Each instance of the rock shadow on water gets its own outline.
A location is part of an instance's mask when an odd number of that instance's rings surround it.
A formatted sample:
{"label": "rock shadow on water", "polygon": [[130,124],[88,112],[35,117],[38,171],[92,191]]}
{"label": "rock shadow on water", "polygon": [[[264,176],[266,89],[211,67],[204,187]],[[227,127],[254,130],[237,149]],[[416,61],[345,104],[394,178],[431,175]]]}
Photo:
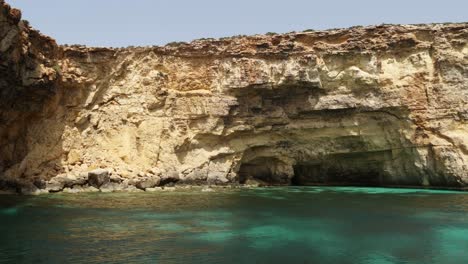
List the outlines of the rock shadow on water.
{"label": "rock shadow on water", "polygon": [[0,215],[1,215],[11,216],[18,215],[22,208],[32,206],[34,202],[34,198],[33,200],[32,197],[27,196],[9,195],[0,195]]}

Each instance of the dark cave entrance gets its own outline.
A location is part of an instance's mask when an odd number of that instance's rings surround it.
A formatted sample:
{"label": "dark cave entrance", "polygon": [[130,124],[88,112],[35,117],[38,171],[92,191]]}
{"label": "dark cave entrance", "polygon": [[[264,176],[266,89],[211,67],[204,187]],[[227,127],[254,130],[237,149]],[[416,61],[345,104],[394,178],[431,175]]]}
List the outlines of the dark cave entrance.
{"label": "dark cave entrance", "polygon": [[319,162],[313,163],[299,163],[294,166],[294,176],[292,179],[292,184],[297,185],[345,185],[368,186],[377,186],[385,184],[385,179],[387,178],[385,169],[386,161],[391,159],[391,153],[381,152],[361,152],[357,153],[332,154],[325,157]]}
{"label": "dark cave entrance", "polygon": [[367,152],[363,153],[354,153],[336,154],[328,155],[318,160],[303,162],[298,162],[294,165],[288,165],[275,158],[257,158],[250,161],[242,163],[238,172],[240,184],[246,183],[250,179],[260,182],[266,185],[293,185],[297,186],[318,185],[338,185],[361,186],[380,186],[390,184],[395,184],[395,179],[392,178],[386,169],[386,165],[391,159],[391,153],[385,152]]}
{"label": "dark cave entrance", "polygon": [[342,164],[333,164],[333,166],[329,166],[329,164],[311,165],[307,164],[302,164],[294,166],[294,175],[291,180],[291,185],[299,186],[316,185],[347,185],[370,186],[377,186],[382,184],[382,173],[379,169],[372,166],[368,167],[343,167]]}
{"label": "dark cave entrance", "polygon": [[389,175],[386,171],[386,162],[391,160],[391,153],[385,152],[360,152],[358,153],[353,153],[335,154],[329,155],[316,162],[300,162],[293,166],[294,171],[294,175],[291,180],[291,185],[337,185],[376,186],[385,185]]}
{"label": "dark cave entrance", "polygon": [[247,162],[242,163],[238,172],[239,178],[239,183],[244,184],[250,179],[258,181],[267,185],[285,185],[289,184],[291,171],[288,166],[284,163],[275,158],[267,157],[260,157]]}

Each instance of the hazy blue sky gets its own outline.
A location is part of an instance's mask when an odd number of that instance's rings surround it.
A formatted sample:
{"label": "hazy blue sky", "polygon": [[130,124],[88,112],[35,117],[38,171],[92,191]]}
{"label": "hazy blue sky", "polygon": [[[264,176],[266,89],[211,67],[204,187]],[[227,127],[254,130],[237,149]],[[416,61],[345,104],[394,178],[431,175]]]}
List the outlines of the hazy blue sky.
{"label": "hazy blue sky", "polygon": [[374,0],[326,0],[318,1],[296,0],[232,0],[228,1],[216,0],[71,0],[7,0],[12,6],[22,9],[24,19],[29,20],[34,27],[55,38],[60,44],[84,44],[96,46],[160,45],[173,41],[187,41],[204,37],[220,37],[241,34],[254,34],[258,33],[300,31],[306,29],[320,29],[389,23],[468,22],[468,0],[388,0],[384,1]]}

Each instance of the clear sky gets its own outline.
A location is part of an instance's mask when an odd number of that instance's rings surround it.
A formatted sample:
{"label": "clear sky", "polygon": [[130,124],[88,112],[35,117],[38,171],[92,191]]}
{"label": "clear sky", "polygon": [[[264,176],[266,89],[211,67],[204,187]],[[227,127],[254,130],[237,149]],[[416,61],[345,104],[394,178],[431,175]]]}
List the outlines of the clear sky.
{"label": "clear sky", "polygon": [[32,26],[44,33],[53,37],[61,44],[84,44],[92,46],[109,46],[118,47],[132,45],[138,46],[149,45],[162,45],[172,41],[190,41],[197,38],[210,37],[221,37],[242,34],[253,34],[271,32],[281,33],[309,29],[323,29],[345,27],[357,25],[372,25],[384,23],[397,23],[468,22],[468,0],[323,0],[319,1],[305,0],[186,0],[5,0],[23,11],[23,19],[29,20]]}

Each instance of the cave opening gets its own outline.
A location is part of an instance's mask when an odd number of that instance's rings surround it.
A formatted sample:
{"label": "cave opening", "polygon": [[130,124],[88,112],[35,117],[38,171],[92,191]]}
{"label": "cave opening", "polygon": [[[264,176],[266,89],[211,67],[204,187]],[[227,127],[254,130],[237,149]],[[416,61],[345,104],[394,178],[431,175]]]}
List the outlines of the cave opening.
{"label": "cave opening", "polygon": [[388,177],[386,167],[387,162],[391,159],[391,154],[384,152],[359,152],[355,153],[344,153],[328,155],[316,161],[300,162],[296,163],[293,167],[294,175],[291,180],[291,185],[335,185],[358,186],[377,186],[384,185]]}
{"label": "cave opening", "polygon": [[[297,186],[320,185],[335,185],[342,186],[340,185],[357,186],[378,186],[382,184],[382,173],[376,164],[353,164],[353,166],[348,166],[351,164],[334,163],[336,164],[323,163],[325,164],[299,164],[294,166],[294,175],[291,179],[291,185]],[[362,167],[359,165],[365,165]]]}
{"label": "cave opening", "polygon": [[247,162],[242,163],[238,172],[239,178],[239,182],[244,185],[249,180],[254,180],[262,183],[268,185],[285,185],[289,184],[290,174],[292,173],[288,170],[288,166],[284,163],[275,158],[267,157],[260,157]]}
{"label": "cave opening", "polygon": [[259,182],[265,185],[286,185],[301,186],[316,185],[379,186],[386,185],[387,181],[390,180],[386,165],[387,159],[387,153],[348,153],[344,154],[329,155],[320,159],[316,160],[297,162],[292,165],[275,158],[257,158],[250,161],[241,163],[238,174],[240,183],[243,184],[251,180]]}

